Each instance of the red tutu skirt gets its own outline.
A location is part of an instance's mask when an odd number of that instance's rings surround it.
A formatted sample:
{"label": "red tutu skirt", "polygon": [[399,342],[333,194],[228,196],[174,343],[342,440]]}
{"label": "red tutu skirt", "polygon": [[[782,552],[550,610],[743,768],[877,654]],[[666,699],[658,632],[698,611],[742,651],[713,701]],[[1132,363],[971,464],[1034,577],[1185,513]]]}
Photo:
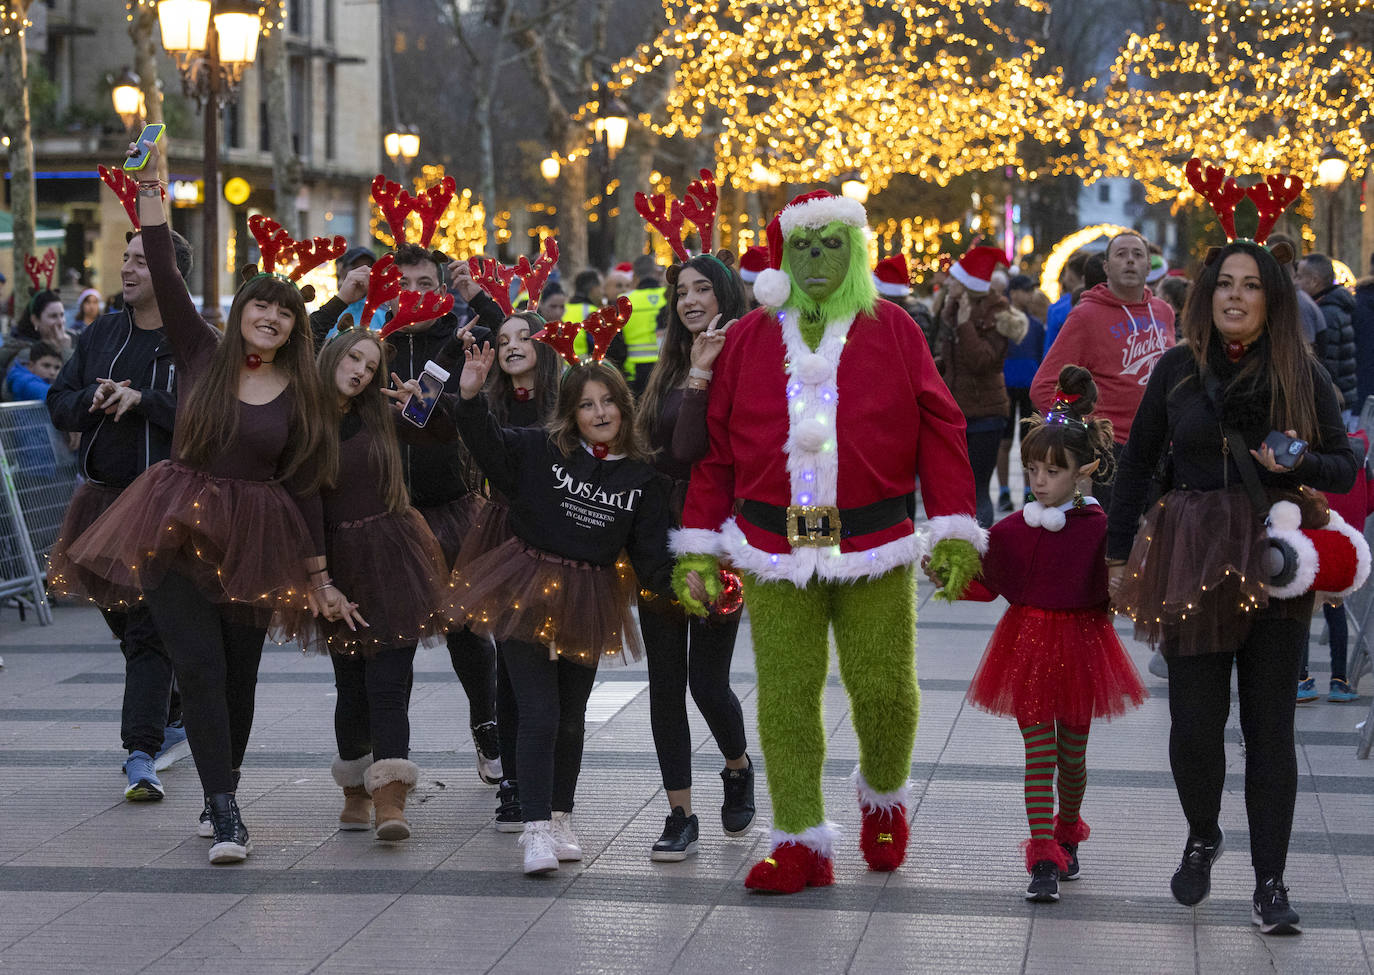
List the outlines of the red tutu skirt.
{"label": "red tutu skirt", "polygon": [[389,648],[409,645],[445,631],[447,625],[438,612],[448,596],[449,574],[438,544],[422,516],[412,507],[399,514],[387,513],[330,526],[325,533],[330,573],[339,590],[356,606],[368,625],[351,631],[345,623],[318,620],[318,629],[300,644],[307,653],[333,652],[342,656],[373,655]]}
{"label": "red tutu skirt", "polygon": [[484,500],[481,495],[474,492],[442,504],[418,509],[438,542],[447,565],[451,570],[454,566],[460,551],[477,517],[478,512]]}
{"label": "red tutu skirt", "polygon": [[124,609],[140,601],[144,591],[157,587],[169,570],[186,576],[212,601],[223,605],[235,619],[265,627],[275,612],[280,616],[280,632],[289,639],[299,635],[309,617],[307,598],[309,581],[304,562],[314,554],[308,529],[294,501],[280,483],[217,477],[165,460],[148,469],[54,560],[54,568],[63,585],[55,594],[88,597],[107,609]]}
{"label": "red tutu skirt", "polygon": [[76,580],[70,577],[71,565],[67,555],[68,547],[77,539],[118,499],[123,489],[82,482],[76,489],[66,509],[56,542],[49,554],[49,564],[47,575],[50,590],[54,595],[71,594],[81,594]]}
{"label": "red tutu skirt", "polygon": [[494,498],[483,498],[475,509],[470,526],[453,563],[453,571],[460,571],[477,559],[498,547],[513,537],[508,523],[509,505],[502,500]]}
{"label": "red tutu skirt", "polygon": [[623,555],[614,566],[596,566],[563,558],[532,547],[514,536],[453,575],[453,593],[445,615],[453,627],[469,626],[475,633],[502,641],[513,639],[544,646],[568,660],[593,667],[603,658],[625,663],[641,658],[643,649],[639,628],[630,610],[637,590],[636,576]]}
{"label": "red tutu skirt", "polygon": [[1107,613],[1100,609],[1048,610],[1013,603],[1000,620],[966,695],[973,705],[995,714],[1014,718],[1024,725],[1059,721],[1084,726],[1096,719],[1108,720],[1140,705],[1148,695],[1133,664],[1119,640]]}

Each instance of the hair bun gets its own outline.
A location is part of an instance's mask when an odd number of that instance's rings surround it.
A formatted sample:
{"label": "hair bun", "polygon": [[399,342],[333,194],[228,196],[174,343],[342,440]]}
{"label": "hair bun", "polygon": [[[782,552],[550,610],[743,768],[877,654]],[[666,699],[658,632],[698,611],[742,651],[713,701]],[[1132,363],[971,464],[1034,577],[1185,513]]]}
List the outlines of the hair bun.
{"label": "hair bun", "polygon": [[1089,415],[1094,411],[1098,397],[1098,389],[1091,373],[1087,368],[1069,362],[1061,368],[1056,385],[1057,390],[1062,393],[1067,401],[1067,409],[1081,417]]}

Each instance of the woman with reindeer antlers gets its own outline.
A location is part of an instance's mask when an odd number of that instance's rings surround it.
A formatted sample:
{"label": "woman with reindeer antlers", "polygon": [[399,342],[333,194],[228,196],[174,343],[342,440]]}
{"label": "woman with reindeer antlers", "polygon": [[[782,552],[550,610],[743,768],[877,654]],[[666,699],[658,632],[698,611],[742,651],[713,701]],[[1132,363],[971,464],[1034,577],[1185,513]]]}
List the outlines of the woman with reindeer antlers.
{"label": "woman with reindeer antlers", "polygon": [[304,299],[294,282],[272,271],[276,259],[299,255],[295,276],[342,251],[342,238],[297,244],[270,220],[251,221],[262,250],[263,272],[250,265],[234,300],[223,335],[196,312],[177,271],[159,180],[139,180],[136,198],[153,288],[177,369],[181,395],[173,438],[173,459],[151,466],[70,547],[58,573],[105,607],[126,607],[144,598],[170,655],[182,695],[186,730],[206,797],[199,833],[213,839],[208,858],[215,864],[242,862],[252,847],[234,795],[252,724],[257,673],[268,620],[277,613],[287,635],[302,628],[307,612],[351,625],[366,625],[354,606],[332,583],[326,564],[319,489],[334,478],[339,447],[325,416]]}
{"label": "woman with reindeer antlers", "polygon": [[[1229,716],[1232,669],[1237,673],[1240,721],[1245,741],[1245,797],[1255,884],[1251,918],[1264,934],[1296,934],[1300,920],[1288,901],[1284,878],[1297,786],[1293,692],[1313,606],[1312,589],[1334,585],[1321,577],[1347,563],[1355,581],[1368,572],[1368,547],[1359,573],[1357,535],[1309,489],[1348,491],[1357,474],[1334,387],[1300,335],[1295,288],[1281,266],[1294,255],[1284,242],[1272,251],[1261,245],[1285,208],[1302,193],[1302,181],[1280,174],[1243,189],[1220,169],[1192,159],[1187,166],[1188,181],[1216,209],[1229,242],[1209,254],[1182,315],[1184,343],[1164,353],[1149,379],[1122,457],[1108,523],[1107,558],[1114,605],[1136,621],[1136,636],[1158,647],[1169,662],[1170,764],[1189,830],[1183,853],[1170,885],[1174,898],[1185,906],[1196,906],[1209,896],[1212,867],[1224,847],[1219,821],[1227,762],[1223,734]],[[1253,241],[1236,235],[1235,206],[1246,195],[1256,204],[1261,217]],[[1165,492],[1136,532],[1152,478],[1162,457],[1167,467]],[[1306,442],[1306,452],[1275,454],[1269,434],[1280,431]],[[1298,555],[1305,546],[1312,559],[1283,557],[1284,545]]]}
{"label": "woman with reindeer antlers", "polygon": [[[729,674],[742,611],[738,579],[730,576],[732,595],[713,604],[707,617],[687,616],[677,600],[645,591],[639,597],[639,617],[648,659],[651,725],[670,813],[649,857],[654,861],[677,862],[698,852],[699,825],[691,803],[691,736],[685,699],[689,688],[724,758],[721,822],[726,835],[737,836],[747,831],[754,819],[753,768],[746,751],[746,734],[741,704],[730,687]],[[672,525],[679,528],[693,463],[707,454],[706,408],[713,365],[725,342],[727,329],[747,310],[741,281],[733,268],[734,256],[728,249],[711,254],[717,191],[712,172],[703,169],[682,202],[636,194],[636,210],[668,240],[680,262],[668,268],[668,326],[657,364],[641,400],[638,421],[641,438],[655,449],[654,467],[672,480]],[[682,225],[684,218],[696,225],[706,252],[693,257],[686,250]]]}
{"label": "woman with reindeer antlers", "polygon": [[602,362],[611,338],[628,317],[628,303],[623,297],[614,309],[597,312],[583,323],[595,341],[592,359],[579,363],[571,347],[580,325],[557,323],[537,333],[573,364],[562,380],[549,429],[504,429],[497,425],[480,393],[497,354],[488,346],[469,351],[462,373],[456,418],[461,434],[492,485],[509,499],[512,538],[455,573],[450,619],[499,640],[519,712],[518,758],[525,873],[542,874],[583,857],[570,820],[581,762],[586,705],[600,660],[640,656],[642,649],[631,609],[637,579],[654,592],[668,592],[672,564],[667,550],[668,484],[649,464],[634,429],[634,401],[620,372]]}

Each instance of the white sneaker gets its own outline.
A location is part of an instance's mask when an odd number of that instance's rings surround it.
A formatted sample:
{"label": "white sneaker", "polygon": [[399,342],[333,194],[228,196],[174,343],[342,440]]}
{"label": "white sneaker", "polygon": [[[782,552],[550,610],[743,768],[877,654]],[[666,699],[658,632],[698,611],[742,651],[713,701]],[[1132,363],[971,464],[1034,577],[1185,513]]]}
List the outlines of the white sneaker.
{"label": "white sneaker", "polygon": [[555,851],[554,840],[550,820],[525,823],[524,830],[518,841],[524,848],[524,872],[528,875],[537,875],[558,870],[559,859]]}
{"label": "white sneaker", "polygon": [[562,812],[556,811],[552,813],[551,830],[556,857],[561,862],[581,861],[583,857],[583,851],[572,828],[570,812]]}

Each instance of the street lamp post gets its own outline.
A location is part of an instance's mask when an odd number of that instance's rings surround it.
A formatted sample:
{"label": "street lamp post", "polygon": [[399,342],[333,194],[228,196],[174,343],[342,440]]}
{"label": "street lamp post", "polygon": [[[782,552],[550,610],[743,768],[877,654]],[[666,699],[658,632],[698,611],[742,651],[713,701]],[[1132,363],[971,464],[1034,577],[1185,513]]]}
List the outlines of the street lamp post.
{"label": "street lamp post", "polygon": [[1343,154],[1333,146],[1329,145],[1324,149],[1317,168],[1316,182],[1327,190],[1328,195],[1327,208],[1327,253],[1333,260],[1337,258],[1335,251],[1336,233],[1335,235],[1336,203],[1339,190],[1345,180],[1349,170],[1349,162]]}
{"label": "street lamp post", "polygon": [[396,167],[400,180],[404,182],[408,177],[409,164],[419,155],[420,138],[413,126],[398,126],[398,128],[386,134],[384,138],[384,150]]}
{"label": "street lamp post", "polygon": [[254,60],[261,27],[260,4],[255,0],[159,0],[158,15],[163,46],[177,61],[185,94],[196,100],[203,114],[203,163],[204,203],[202,215],[202,266],[203,316],[212,323],[219,323],[219,250],[218,211],[220,195],[219,178],[219,112],[235,100],[244,69]]}
{"label": "street lamp post", "polygon": [[139,75],[126,66],[113,80],[112,93],[113,106],[127,130],[132,133],[145,116],[145,103]]}
{"label": "street lamp post", "polygon": [[609,190],[613,175],[613,164],[616,154],[624,147],[629,127],[628,110],[622,101],[603,87],[599,93],[597,114],[594,123],[594,140],[603,147],[599,157],[600,193],[601,203],[599,217],[603,264],[610,258],[614,249],[614,238],[610,229],[610,213]]}

